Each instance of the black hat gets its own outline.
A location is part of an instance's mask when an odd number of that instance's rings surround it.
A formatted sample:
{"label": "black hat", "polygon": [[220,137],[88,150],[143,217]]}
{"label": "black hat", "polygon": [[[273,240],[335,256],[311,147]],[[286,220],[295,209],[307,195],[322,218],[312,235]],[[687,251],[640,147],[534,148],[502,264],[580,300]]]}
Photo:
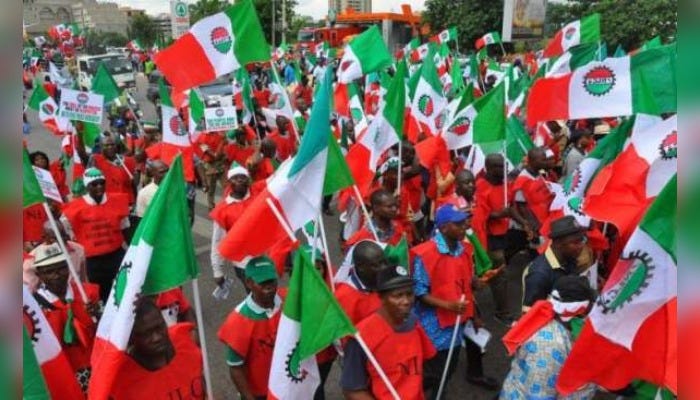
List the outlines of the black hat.
{"label": "black hat", "polygon": [[378,292],[382,292],[402,288],[409,286],[413,286],[414,282],[409,275],[408,271],[405,267],[399,266],[392,266],[381,269],[377,274],[377,283],[376,287]]}
{"label": "black hat", "polygon": [[584,230],[582,226],[577,223],[576,219],[572,216],[566,216],[553,221],[552,221],[550,225],[550,232],[549,236],[552,240],[576,234],[583,234]]}

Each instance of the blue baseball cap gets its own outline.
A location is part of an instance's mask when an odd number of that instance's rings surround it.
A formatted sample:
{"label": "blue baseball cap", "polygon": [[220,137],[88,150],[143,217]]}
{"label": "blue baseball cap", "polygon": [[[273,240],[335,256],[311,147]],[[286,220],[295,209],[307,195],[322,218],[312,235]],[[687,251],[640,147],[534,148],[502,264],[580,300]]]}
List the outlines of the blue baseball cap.
{"label": "blue baseball cap", "polygon": [[464,221],[470,217],[472,213],[459,209],[456,205],[450,204],[445,204],[438,209],[435,216],[435,222],[438,228],[448,223],[453,222],[455,223]]}

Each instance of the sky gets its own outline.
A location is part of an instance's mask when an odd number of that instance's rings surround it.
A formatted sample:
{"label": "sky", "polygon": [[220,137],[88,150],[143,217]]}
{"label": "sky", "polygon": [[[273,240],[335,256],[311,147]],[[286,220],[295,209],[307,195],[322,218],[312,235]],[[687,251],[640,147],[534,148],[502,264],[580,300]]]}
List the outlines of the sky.
{"label": "sky", "polygon": [[[169,13],[169,1],[165,0],[115,0],[121,5],[125,5],[140,9],[145,9],[148,14],[155,15],[162,13]],[[296,8],[296,13],[300,15],[309,15],[313,17],[317,20],[323,17],[327,14],[328,0],[298,0],[298,4]],[[373,0],[373,12],[391,11],[400,13],[400,4],[406,3],[411,4],[413,11],[422,10],[424,7],[425,0]],[[189,3],[197,2],[194,0],[184,0]]]}

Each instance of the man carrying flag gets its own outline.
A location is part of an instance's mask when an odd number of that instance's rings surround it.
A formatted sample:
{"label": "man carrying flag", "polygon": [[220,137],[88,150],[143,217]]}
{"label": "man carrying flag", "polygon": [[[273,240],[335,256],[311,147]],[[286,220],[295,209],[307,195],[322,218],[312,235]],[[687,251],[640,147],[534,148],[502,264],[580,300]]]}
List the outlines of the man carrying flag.
{"label": "man carrying flag", "polygon": [[[357,328],[361,336],[367,339],[367,346],[383,369],[401,399],[424,399],[423,388],[424,362],[434,357],[436,353],[435,348],[419,323],[418,318],[411,312],[414,300],[413,280],[409,277],[408,270],[402,266],[389,266],[378,272],[376,285],[381,301],[381,308],[358,324]],[[346,346],[340,383],[346,398],[369,398],[384,399],[391,398],[390,392],[374,367],[368,362],[368,358],[356,340],[350,340]]]}
{"label": "man carrying flag", "polygon": [[231,379],[242,398],[259,400],[268,398],[268,382],[273,359],[273,350],[280,320],[282,297],[278,290],[278,277],[273,261],[266,256],[251,258],[245,268],[245,284],[250,293],[228,316],[218,331],[218,337],[226,346],[226,362],[229,367]]}
{"label": "man carrying flag", "polygon": [[136,300],[134,314],[134,325],[129,341],[129,355],[119,370],[115,379],[117,383],[113,387],[109,398],[115,400],[128,400],[138,398],[173,398],[193,400],[206,398],[201,351],[191,338],[192,323],[180,323],[168,328],[159,308],[151,297],[145,296]]}

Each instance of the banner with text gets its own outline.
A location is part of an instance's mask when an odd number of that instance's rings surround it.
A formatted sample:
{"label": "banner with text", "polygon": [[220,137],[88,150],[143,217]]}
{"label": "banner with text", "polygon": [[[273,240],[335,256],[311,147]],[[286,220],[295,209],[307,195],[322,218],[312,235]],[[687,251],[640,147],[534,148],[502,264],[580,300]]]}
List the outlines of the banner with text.
{"label": "banner with text", "polygon": [[103,116],[103,96],[98,94],[67,89],[62,89],[61,93],[59,109],[59,116],[63,118],[97,124],[101,124]]}
{"label": "banner with text", "polygon": [[237,116],[235,107],[232,106],[228,107],[223,107],[205,108],[205,125],[207,131],[220,131],[236,129],[238,126]]}
{"label": "banner with text", "polygon": [[504,9],[502,33],[501,37],[504,42],[509,42],[514,40],[533,39],[542,39],[544,35],[544,26],[547,0],[504,0]]}
{"label": "banner with text", "polygon": [[36,176],[41,189],[44,196],[63,204],[63,199],[51,174],[50,171],[40,168],[33,166],[33,169]]}

